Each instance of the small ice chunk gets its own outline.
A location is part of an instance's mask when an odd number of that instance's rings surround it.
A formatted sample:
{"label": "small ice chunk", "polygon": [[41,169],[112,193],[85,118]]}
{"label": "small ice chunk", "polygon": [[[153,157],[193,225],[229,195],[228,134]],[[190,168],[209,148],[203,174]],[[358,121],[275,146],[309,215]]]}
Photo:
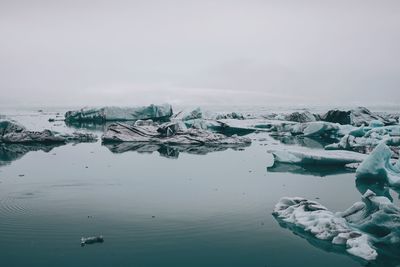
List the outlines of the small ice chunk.
{"label": "small ice chunk", "polygon": [[88,244],[101,243],[105,242],[104,241],[104,239],[102,235],[98,236],[88,237],[82,237],[81,240],[81,246],[84,246]]}

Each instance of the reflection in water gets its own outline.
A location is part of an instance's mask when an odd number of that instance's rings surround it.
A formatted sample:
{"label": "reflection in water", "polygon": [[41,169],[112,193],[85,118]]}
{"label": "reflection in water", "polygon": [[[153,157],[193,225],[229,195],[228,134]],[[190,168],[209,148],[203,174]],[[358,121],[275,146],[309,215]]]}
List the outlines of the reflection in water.
{"label": "reflection in water", "polygon": [[71,122],[65,121],[66,126],[72,128],[79,130],[86,130],[100,132],[104,132],[107,128],[112,122],[99,123],[91,122]]}
{"label": "reflection in water", "polygon": [[355,170],[344,167],[338,166],[329,166],[307,165],[300,165],[285,163],[274,162],[274,165],[270,167],[266,167],[268,172],[287,172],[297,174],[305,175],[309,175],[323,177],[332,175],[336,175],[355,172],[353,171]]}
{"label": "reflection in water", "polygon": [[139,153],[152,153],[156,151],[159,152],[160,156],[171,158],[178,158],[180,153],[184,153],[201,155],[205,155],[209,153],[214,152],[223,151],[229,149],[238,150],[242,150],[251,144],[225,144],[213,146],[199,145],[176,145],[154,144],[134,142],[121,142],[119,143],[112,143],[102,144],[105,146],[113,153],[123,153],[129,151],[135,151]]}
{"label": "reflection in water", "polygon": [[50,152],[53,148],[64,145],[63,143],[57,143],[55,144],[0,144],[0,167],[6,165],[10,164],[13,161],[17,160],[21,158],[26,154],[31,151],[39,151]]}
{"label": "reflection in water", "polygon": [[354,260],[365,266],[379,266],[392,267],[399,266],[400,259],[399,250],[400,248],[397,246],[386,246],[378,245],[376,246],[378,254],[378,256],[376,260],[368,262],[360,258],[347,253],[345,246],[341,246],[333,244],[330,240],[322,240],[315,237],[302,229],[297,227],[293,224],[287,223],[278,218],[274,216],[277,221],[281,227],[287,229],[291,231],[296,235],[302,238],[307,240],[308,243],[317,248],[325,251],[330,252],[347,255]]}

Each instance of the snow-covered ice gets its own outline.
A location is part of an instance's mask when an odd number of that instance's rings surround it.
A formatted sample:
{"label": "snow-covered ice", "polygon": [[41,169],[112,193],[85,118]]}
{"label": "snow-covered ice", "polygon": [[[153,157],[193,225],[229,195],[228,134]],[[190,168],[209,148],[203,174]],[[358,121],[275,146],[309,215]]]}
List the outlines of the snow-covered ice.
{"label": "snow-covered ice", "polygon": [[173,122],[155,126],[151,125],[147,126],[133,126],[121,123],[115,123],[110,125],[102,137],[103,142],[141,142],[157,144],[173,144],[186,145],[193,144],[210,145],[233,144],[248,144],[252,142],[249,138],[236,136],[237,135],[228,136],[206,130],[189,128],[188,130],[183,122]]}
{"label": "snow-covered ice", "polygon": [[377,257],[377,253],[375,249],[372,245],[367,235],[351,227],[344,218],[336,215],[317,202],[298,197],[283,197],[276,205],[274,209],[273,214],[277,219],[293,225],[299,230],[307,232],[318,239],[330,241],[332,243],[338,245],[344,245],[349,253],[367,260],[373,260]]}
{"label": "snow-covered ice", "polygon": [[328,210],[328,209],[317,202],[298,197],[284,197],[277,203],[274,209],[273,214],[277,219],[291,225],[292,231],[304,231],[319,239],[328,241],[334,244],[345,246],[348,253],[369,261],[377,258],[379,250],[375,249],[378,245],[395,246],[399,246],[400,242],[400,209],[387,198],[383,196],[378,196],[373,192],[368,189],[362,197],[362,201],[354,203],[351,207],[344,211],[335,213]]}

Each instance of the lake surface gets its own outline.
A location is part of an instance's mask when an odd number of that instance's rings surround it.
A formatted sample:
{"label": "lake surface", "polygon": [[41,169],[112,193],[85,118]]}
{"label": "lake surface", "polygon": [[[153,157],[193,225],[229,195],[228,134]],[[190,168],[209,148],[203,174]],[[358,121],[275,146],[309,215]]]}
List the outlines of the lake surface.
{"label": "lake surface", "polygon": [[[279,142],[264,134],[252,134],[253,144],[241,151],[229,149],[200,155],[182,152],[170,154],[164,150],[151,152],[130,151],[114,153],[100,142],[52,147],[20,148],[20,155],[0,154],[0,266],[240,266],[361,266],[366,264],[327,243],[294,233],[280,226],[271,213],[278,200],[285,196],[299,196],[314,199],[334,211],[342,211],[360,199],[366,185],[356,185],[354,173],[317,170],[305,171],[283,169],[269,172],[266,168],[272,164],[272,155],[267,153],[268,146]],[[33,129],[50,129],[69,132],[76,130],[66,127],[63,122],[48,122],[48,117],[55,117],[55,109],[48,113],[31,110],[7,110],[2,113]],[[106,242],[80,247],[80,237],[103,235]],[[370,266],[397,266],[397,259],[386,255]],[[398,194],[390,190],[391,197],[398,203]],[[95,129],[91,131],[101,136],[101,132]],[[66,110],[60,109],[61,114]]]}

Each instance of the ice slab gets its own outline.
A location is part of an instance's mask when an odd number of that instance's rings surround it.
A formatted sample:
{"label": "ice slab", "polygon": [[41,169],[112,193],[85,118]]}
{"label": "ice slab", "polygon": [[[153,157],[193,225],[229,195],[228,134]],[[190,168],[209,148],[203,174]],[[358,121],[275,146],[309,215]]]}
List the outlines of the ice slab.
{"label": "ice slab", "polygon": [[151,119],[154,120],[160,120],[167,119],[171,117],[173,113],[172,106],[168,104],[162,105],[153,105],[138,107],[113,107],[91,108],[84,108],[79,110],[73,111],[68,111],[65,115],[65,120],[69,122],[94,122],[117,121],[130,121]]}
{"label": "ice slab", "polygon": [[156,144],[170,144],[189,145],[193,144],[208,145],[237,144],[247,144],[251,143],[251,139],[244,137],[240,137],[235,135],[231,136],[226,136],[222,134],[212,132],[207,130],[197,129],[192,129],[194,128],[187,129],[183,123],[176,122],[172,123],[168,123],[157,126],[150,125],[148,126],[133,126],[122,123],[115,123],[110,125],[102,137],[103,142],[142,142]]}
{"label": "ice slab", "polygon": [[268,150],[268,152],[273,154],[274,158],[274,162],[284,163],[288,163],[302,165],[324,165],[343,166],[347,164],[352,163],[362,162],[366,157],[366,155],[350,151],[343,151],[339,150],[335,151],[331,151],[315,149],[309,149],[302,147],[296,147],[281,147],[273,149]]}

